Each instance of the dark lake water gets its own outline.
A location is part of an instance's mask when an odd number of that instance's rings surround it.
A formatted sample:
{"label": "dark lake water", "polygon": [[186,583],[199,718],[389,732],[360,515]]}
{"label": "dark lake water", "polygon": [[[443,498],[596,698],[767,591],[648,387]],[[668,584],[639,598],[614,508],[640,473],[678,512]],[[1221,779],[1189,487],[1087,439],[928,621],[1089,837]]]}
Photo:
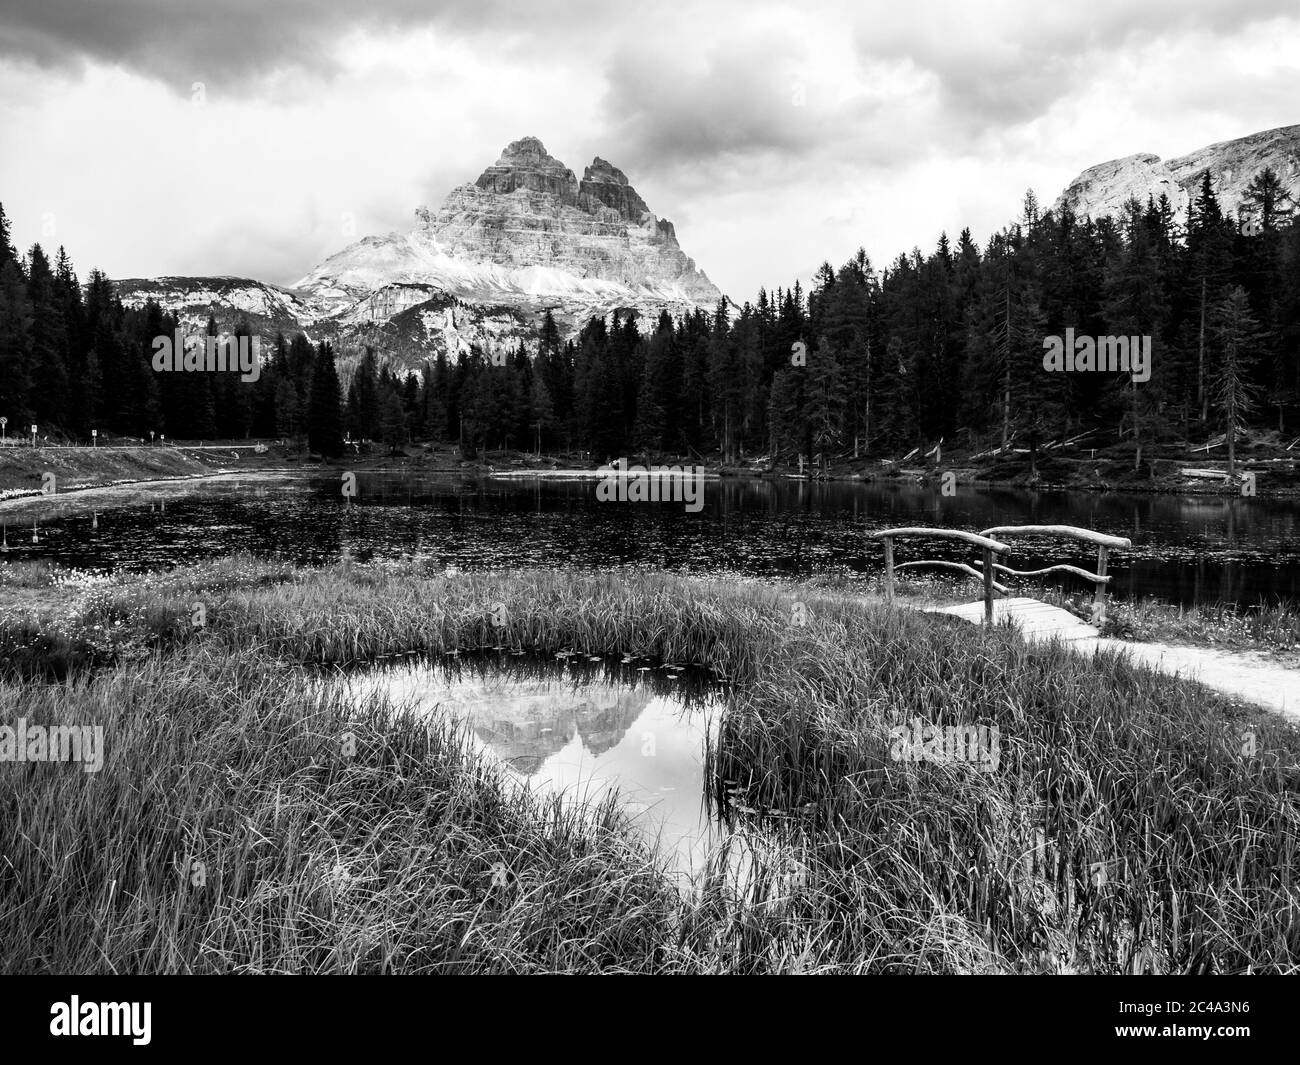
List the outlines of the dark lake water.
{"label": "dark lake water", "polygon": [[[1300,600],[1300,501],[961,488],[951,499],[928,487],[794,481],[708,480],[702,510],[691,514],[682,503],[598,501],[595,480],[506,479],[449,475],[423,476],[360,473],[355,498],[343,498],[338,475],[296,475],[173,484],[111,496],[54,497],[0,513],[0,561],[51,558],[77,567],[108,570],[169,566],[244,550],[313,565],[349,556],[356,559],[413,557],[465,568],[526,566],[643,567],[734,577],[795,578],[830,575],[866,579],[882,569],[881,547],[866,536],[871,530],[909,524],[980,529],[1003,524],[1072,524],[1130,538],[1134,549],[1111,556],[1112,592],[1121,597],[1149,595],[1180,603]],[[1010,563],[1022,570],[1065,560],[1094,569],[1095,554],[1078,544],[1014,542]],[[928,557],[970,560],[970,554],[951,543],[904,542],[897,560]]]}

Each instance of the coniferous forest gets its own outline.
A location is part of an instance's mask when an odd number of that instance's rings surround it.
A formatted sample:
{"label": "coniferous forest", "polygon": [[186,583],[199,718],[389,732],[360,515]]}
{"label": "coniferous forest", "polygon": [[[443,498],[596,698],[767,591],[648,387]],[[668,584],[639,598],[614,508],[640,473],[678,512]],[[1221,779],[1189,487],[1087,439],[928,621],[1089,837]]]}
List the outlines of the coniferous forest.
{"label": "coniferous forest", "polygon": [[[567,341],[548,312],[534,343],[495,359],[480,349],[436,358],[419,373],[399,371],[377,349],[367,348],[342,384],[331,345],[299,335],[262,337],[263,372],[247,385],[234,374],[158,374],[151,367],[152,341],[180,324],[156,304],[126,309],[105,274],[93,269],[83,285],[62,246],[52,256],[38,244],[20,257],[0,207],[0,411],[14,428],[38,424],[44,437],[85,441],[92,430],[143,439],[160,432],[170,440],[287,438],[329,457],[343,453],[345,436],[400,447],[414,441],[457,442],[470,454],[484,448],[588,452],[599,460],[625,455],[713,456],[721,461],[892,456],[937,443],[975,448],[1038,444],[1087,432],[1144,447],[1170,440],[1203,440],[1232,426],[1300,434],[1300,232],[1291,198],[1274,171],[1257,174],[1236,219],[1222,210],[1207,172],[1181,226],[1168,200],[1129,203],[1122,217],[1082,221],[1067,211],[1043,211],[1028,193],[1019,220],[978,247],[967,230],[877,268],[863,249],[838,269],[826,262],[806,293],[800,284],[759,293],[753,301],[650,322],[629,313],[593,320]],[[1140,385],[1120,373],[1049,373],[1043,369],[1043,338],[1071,328],[1080,334],[1152,337],[1152,376]]]}

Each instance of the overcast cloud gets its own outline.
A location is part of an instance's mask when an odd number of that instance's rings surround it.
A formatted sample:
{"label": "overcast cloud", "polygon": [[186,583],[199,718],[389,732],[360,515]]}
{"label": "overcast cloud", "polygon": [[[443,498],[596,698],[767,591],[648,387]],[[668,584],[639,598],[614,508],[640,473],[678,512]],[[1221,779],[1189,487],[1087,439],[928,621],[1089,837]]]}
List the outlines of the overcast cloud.
{"label": "overcast cloud", "polygon": [[1084,166],[1142,150],[1170,157],[1216,141],[1300,121],[1300,14],[1293,0],[1098,0],[1066,6],[1024,2],[658,4],[641,9],[583,2],[368,0],[366,4],[268,0],[7,0],[0,14],[0,195],[20,246],[66,244],[81,273],[96,265],[115,277],[222,273],[290,283],[356,236],[408,227],[416,205],[436,206],[453,185],[473,180],[510,140],[533,134],[577,173],[598,153],[624,170],[654,211],[674,221],[683,247],[735,299],[808,275],[824,258],[839,264],[862,244],[879,264],[968,224],[980,241],[1015,215],[1027,187],[1048,203]]}

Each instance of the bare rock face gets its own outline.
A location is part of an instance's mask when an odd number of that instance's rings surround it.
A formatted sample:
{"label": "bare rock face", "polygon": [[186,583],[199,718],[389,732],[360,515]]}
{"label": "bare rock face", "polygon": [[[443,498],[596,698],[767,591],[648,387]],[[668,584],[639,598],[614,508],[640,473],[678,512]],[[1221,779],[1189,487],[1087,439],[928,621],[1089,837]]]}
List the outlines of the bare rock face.
{"label": "bare rock face", "polygon": [[215,318],[222,336],[230,334],[237,324],[245,323],[258,335],[269,338],[277,332],[294,333],[313,315],[313,309],[299,294],[288,289],[251,279],[227,276],[193,277],[166,276],[149,279],[125,279],[114,282],[115,290],[126,305],[138,307],[152,300],[164,309],[176,314],[187,334],[200,334],[205,329],[210,316]]}
{"label": "bare rock face", "polygon": [[654,215],[620,169],[597,156],[580,179],[532,136],[512,142],[474,181],[452,189],[436,211],[418,207],[411,231],[364,238],[337,252],[288,289],[229,279],[195,278],[128,281],[117,288],[125,303],[138,305],[151,296],[199,323],[212,314],[224,330],[255,307],[260,320],[289,332],[299,327],[314,339],[331,338],[347,364],[369,343],[389,362],[409,368],[428,357],[490,343],[531,344],[543,315],[549,310],[564,333],[573,334],[589,319],[627,310],[653,322],[663,309],[676,316],[714,307],[723,295],[678,245],[673,224]]}
{"label": "bare rock face", "polygon": [[[515,302],[501,286],[515,284],[531,299],[548,297],[607,300],[653,312],[715,305],[722,294],[680,249],[671,223],[657,219],[620,170],[597,156],[580,181],[534,137],[513,142],[475,182],[453,189],[436,212],[420,207],[411,240],[431,255],[444,254],[469,267],[502,267],[506,276],[455,282],[449,289],[462,298]],[[313,277],[304,280],[304,288],[327,279]],[[347,284],[345,275],[334,280]]]}
{"label": "bare rock face", "polygon": [[519,189],[552,195],[573,204],[577,202],[578,183],[572,171],[549,155],[541,141],[532,136],[510,143],[496,164],[487,168],[474,184],[486,192],[508,195]]}
{"label": "bare rock face", "polygon": [[1272,167],[1300,200],[1300,124],[1267,131],[1201,148],[1184,156],[1165,161],[1152,154],[1137,154],[1090,167],[1078,176],[1057,199],[1056,207],[1069,206],[1077,215],[1095,218],[1122,215],[1124,204],[1132,197],[1145,205],[1148,196],[1158,200],[1161,194],[1166,194],[1179,222],[1186,222],[1188,204],[1196,196],[1204,172],[1208,169],[1222,210],[1236,214],[1250,180],[1267,167]]}
{"label": "bare rock face", "polygon": [[1170,161],[1169,166],[1176,179],[1191,195],[1195,195],[1204,171],[1209,169],[1216,194],[1224,211],[1236,213],[1248,186],[1258,173],[1267,167],[1272,167],[1286,186],[1300,200],[1300,143],[1300,124],[1262,132],[1245,137],[1211,145]]}
{"label": "bare rock face", "polygon": [[621,219],[640,224],[650,215],[649,209],[642,198],[634,190],[623,173],[611,164],[597,156],[586,170],[579,188],[580,201],[587,210],[597,210],[602,206],[617,211]]}
{"label": "bare rock face", "polygon": [[1118,216],[1128,199],[1135,198],[1144,205],[1149,195],[1157,200],[1162,194],[1167,195],[1172,206],[1185,214],[1188,195],[1175,179],[1168,166],[1155,155],[1147,153],[1134,155],[1096,165],[1082,172],[1062,193],[1056,204],[1070,207],[1077,216],[1100,217],[1110,214]]}

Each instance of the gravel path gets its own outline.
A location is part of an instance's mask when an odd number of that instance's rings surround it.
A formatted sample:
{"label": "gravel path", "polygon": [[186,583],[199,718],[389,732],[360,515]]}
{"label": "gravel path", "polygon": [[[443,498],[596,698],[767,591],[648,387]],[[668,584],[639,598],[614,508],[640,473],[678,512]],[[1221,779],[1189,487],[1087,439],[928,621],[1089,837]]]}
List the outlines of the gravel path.
{"label": "gravel path", "polygon": [[[1137,665],[1192,680],[1228,696],[1248,701],[1300,721],[1300,670],[1282,666],[1258,651],[1231,652],[1193,646],[1128,641],[1101,637],[1096,629],[1063,609],[1026,598],[1007,598],[994,601],[994,622],[1010,617],[1031,643],[1060,639],[1078,653],[1091,655],[1103,650],[1127,654]],[[951,614],[976,623],[983,621],[983,601],[954,607],[923,609]]]}

